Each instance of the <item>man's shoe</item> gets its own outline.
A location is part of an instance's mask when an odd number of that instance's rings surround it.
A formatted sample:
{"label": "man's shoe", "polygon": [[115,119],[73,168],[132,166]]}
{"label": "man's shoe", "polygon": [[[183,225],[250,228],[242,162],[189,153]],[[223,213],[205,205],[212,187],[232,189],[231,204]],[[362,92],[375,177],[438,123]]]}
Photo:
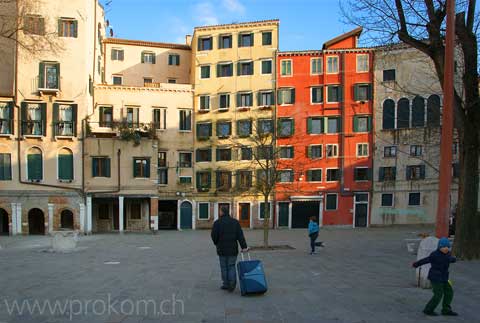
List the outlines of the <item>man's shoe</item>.
{"label": "man's shoe", "polygon": [[220,288],[223,290],[227,290],[231,287],[223,285],[222,285]]}
{"label": "man's shoe", "polygon": [[438,316],[438,314],[436,312],[432,311],[425,311],[424,309],[423,313],[426,315],[431,316]]}
{"label": "man's shoe", "polygon": [[447,311],[442,311],[442,315],[447,316],[458,316],[458,313],[455,312],[451,310]]}

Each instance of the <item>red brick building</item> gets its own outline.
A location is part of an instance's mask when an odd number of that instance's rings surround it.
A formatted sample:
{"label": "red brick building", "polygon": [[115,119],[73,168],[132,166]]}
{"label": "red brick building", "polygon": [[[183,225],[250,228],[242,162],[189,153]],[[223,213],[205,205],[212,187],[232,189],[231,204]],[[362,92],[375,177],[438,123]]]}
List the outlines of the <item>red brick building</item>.
{"label": "red brick building", "polygon": [[277,146],[279,150],[279,168],[283,170],[280,180],[276,188],[276,204],[277,225],[298,228],[307,227],[309,215],[316,215],[322,225],[368,226],[369,220],[369,204],[371,188],[373,134],[372,129],[373,99],[372,101],[373,67],[373,51],[357,47],[357,42],[362,30],[358,28],[325,43],[322,50],[308,51],[278,52],[277,61],[278,99],[276,112],[277,124]]}

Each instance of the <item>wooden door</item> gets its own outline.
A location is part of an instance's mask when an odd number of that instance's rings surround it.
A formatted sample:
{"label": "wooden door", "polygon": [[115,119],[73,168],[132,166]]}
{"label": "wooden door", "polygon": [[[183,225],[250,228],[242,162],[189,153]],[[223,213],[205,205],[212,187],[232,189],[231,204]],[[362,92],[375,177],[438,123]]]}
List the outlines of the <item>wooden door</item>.
{"label": "wooden door", "polygon": [[250,228],[250,203],[239,203],[239,213],[238,218],[241,226],[245,228]]}

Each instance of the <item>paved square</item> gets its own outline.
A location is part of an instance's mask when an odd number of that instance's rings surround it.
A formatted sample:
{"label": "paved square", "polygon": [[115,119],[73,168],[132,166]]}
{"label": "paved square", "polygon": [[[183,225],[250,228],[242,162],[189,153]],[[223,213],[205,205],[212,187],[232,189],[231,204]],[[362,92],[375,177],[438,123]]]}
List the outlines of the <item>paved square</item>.
{"label": "paved square", "polygon": [[[221,281],[218,261],[207,230],[186,232],[166,231],[155,234],[95,235],[81,238],[78,251],[66,254],[45,252],[49,239],[45,237],[0,237],[0,284],[2,293],[0,299],[0,322],[210,322],[463,322],[480,322],[477,311],[480,300],[480,262],[460,262],[451,266],[451,277],[454,283],[455,295],[453,307],[461,316],[454,318],[441,317],[427,318],[420,312],[431,295],[431,291],[414,288],[414,270],[409,267],[416,258],[408,253],[403,239],[416,237],[416,233],[433,230],[430,228],[405,227],[373,229],[322,229],[319,238],[327,242],[327,247],[313,256],[308,255],[308,243],[306,230],[276,230],[271,233],[271,243],[276,244],[290,244],[295,250],[256,252],[251,254],[264,262],[269,288],[267,295],[254,297],[241,297],[238,289],[232,294],[219,289]],[[54,315],[47,309],[42,315],[36,307],[33,316],[26,313],[8,315],[8,309],[16,299],[17,304],[46,304],[52,306],[59,301]],[[247,242],[252,245],[261,243],[262,230],[246,231]]]}

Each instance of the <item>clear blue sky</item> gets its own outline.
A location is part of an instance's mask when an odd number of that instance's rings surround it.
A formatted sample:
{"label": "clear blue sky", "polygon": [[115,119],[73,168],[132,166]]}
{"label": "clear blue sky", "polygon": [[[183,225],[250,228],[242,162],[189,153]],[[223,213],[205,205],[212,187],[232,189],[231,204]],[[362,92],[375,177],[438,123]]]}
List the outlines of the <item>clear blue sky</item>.
{"label": "clear blue sky", "polygon": [[113,27],[115,37],[133,39],[167,42],[184,42],[184,35],[193,33],[193,27],[214,24],[222,24],[280,18],[280,50],[293,50],[320,49],[324,42],[354,28],[355,27],[342,24],[339,4],[339,0],[197,0],[190,1],[186,0],[101,0],[102,4],[111,3],[105,6],[107,18]]}

